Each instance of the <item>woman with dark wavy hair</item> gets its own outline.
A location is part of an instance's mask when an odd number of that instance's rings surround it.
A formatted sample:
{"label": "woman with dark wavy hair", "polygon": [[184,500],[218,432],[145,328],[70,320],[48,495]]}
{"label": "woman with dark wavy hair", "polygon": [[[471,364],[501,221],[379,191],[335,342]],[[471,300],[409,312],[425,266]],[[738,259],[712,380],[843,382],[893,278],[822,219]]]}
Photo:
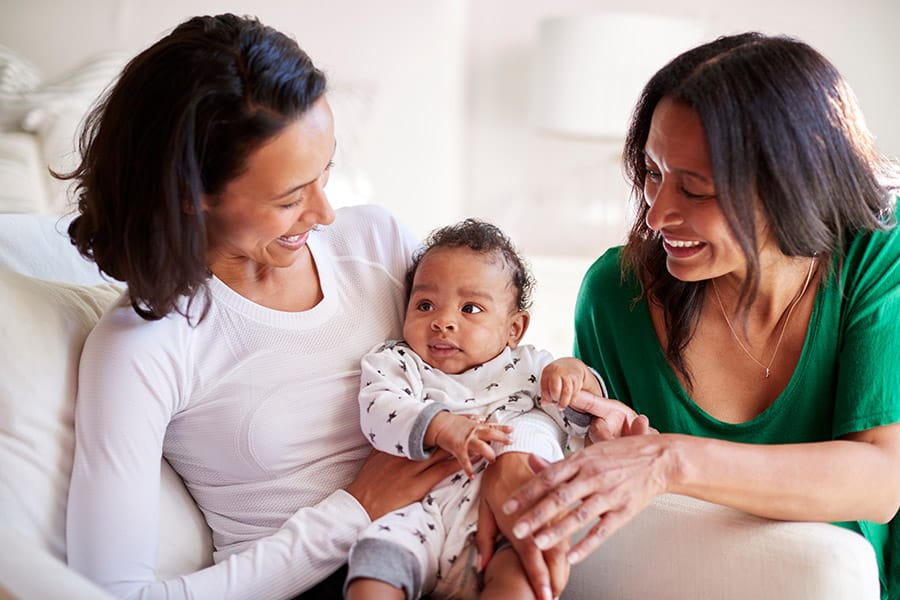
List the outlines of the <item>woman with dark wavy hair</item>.
{"label": "woman with dark wavy hair", "polygon": [[[118,597],[187,598],[251,598],[332,597],[339,596],[348,549],[371,520],[418,499],[457,467],[445,454],[420,463],[372,452],[359,430],[357,399],[360,357],[379,341],[400,335],[405,306],[404,276],[417,241],[385,211],[371,206],[333,211],[324,192],[336,143],[324,76],[292,39],[250,18],[222,15],[190,19],[132,60],[88,120],[81,142],[82,162],[71,176],[77,183],[79,214],[68,229],[73,243],[105,273],[128,284],[122,302],[104,316],[85,344],[80,366],[76,414],[76,449],[68,503],[67,552],[70,565]],[[161,456],[179,473],[212,529],[216,564],[173,580],[156,581]]]}
{"label": "woman with dark wavy hair", "polygon": [[794,39],[749,33],[724,37],[683,53],[657,72],[646,85],[635,110],[625,148],[625,164],[638,205],[626,246],[608,251],[594,263],[584,278],[576,310],[576,353],[608,382],[611,395],[645,417],[661,435],[629,435],[633,420],[615,412],[595,426],[597,436],[607,439],[550,466],[510,498],[504,509],[517,516],[516,534],[534,536],[544,548],[600,517],[590,534],[569,553],[576,563],[662,493],[680,493],[774,519],[834,522],[864,535],[876,550],[884,597],[900,597],[900,537],[893,526],[900,499],[900,375],[895,358],[900,342],[900,232],[896,226],[897,167],[878,155],[851,90],[832,64],[813,48]]}

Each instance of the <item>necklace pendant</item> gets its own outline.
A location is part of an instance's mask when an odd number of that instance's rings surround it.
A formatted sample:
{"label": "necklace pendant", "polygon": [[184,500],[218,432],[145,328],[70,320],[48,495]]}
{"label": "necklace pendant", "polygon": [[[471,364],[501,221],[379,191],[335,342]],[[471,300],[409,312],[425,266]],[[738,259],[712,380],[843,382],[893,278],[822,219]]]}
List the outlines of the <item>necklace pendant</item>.
{"label": "necklace pendant", "polygon": [[768,379],[770,375],[770,370],[771,369],[767,368],[765,370],[765,378]]}

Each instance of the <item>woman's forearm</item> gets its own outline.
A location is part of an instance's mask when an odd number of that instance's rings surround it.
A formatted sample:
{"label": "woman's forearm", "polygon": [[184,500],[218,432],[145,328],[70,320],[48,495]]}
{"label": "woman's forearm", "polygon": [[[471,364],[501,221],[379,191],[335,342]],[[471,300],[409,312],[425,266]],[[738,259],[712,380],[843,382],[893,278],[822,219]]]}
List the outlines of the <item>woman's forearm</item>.
{"label": "woman's forearm", "polygon": [[888,426],[898,431],[879,431],[874,440],[848,439],[815,443],[780,445],[743,444],[683,435],[663,435],[665,445],[669,447],[674,466],[670,472],[667,490],[728,506],[764,517],[787,520],[830,521],[865,520],[887,523],[896,513],[900,497],[900,445],[894,442],[900,426]]}

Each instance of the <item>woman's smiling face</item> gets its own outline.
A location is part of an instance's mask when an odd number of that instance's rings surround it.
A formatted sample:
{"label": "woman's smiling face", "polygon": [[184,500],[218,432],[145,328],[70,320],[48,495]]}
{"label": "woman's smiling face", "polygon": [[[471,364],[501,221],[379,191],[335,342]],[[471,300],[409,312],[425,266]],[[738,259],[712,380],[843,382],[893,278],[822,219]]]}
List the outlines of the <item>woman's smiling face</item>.
{"label": "woman's smiling face", "polygon": [[676,278],[683,281],[698,281],[732,273],[742,276],[746,268],[745,257],[732,232],[718,202],[705,131],[698,115],[691,107],[664,97],[655,108],[645,148],[645,157],[647,172],[644,184],[644,196],[649,208],[645,219],[649,228],[660,233],[667,256],[667,269]]}

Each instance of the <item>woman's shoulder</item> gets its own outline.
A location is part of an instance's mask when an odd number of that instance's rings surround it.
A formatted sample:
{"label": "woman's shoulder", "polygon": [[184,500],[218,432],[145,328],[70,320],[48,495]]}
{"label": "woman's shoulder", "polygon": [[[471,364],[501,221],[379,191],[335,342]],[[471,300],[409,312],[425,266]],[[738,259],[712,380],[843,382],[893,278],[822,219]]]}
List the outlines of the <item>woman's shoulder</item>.
{"label": "woman's shoulder", "polygon": [[900,285],[900,226],[895,224],[887,229],[856,234],[848,243],[842,266],[844,287],[861,283],[895,287]]}
{"label": "woman's shoulder", "polygon": [[600,293],[604,295],[619,290],[623,287],[623,274],[621,258],[622,252],[622,246],[617,246],[609,249],[596,259],[588,269],[583,279],[581,294],[589,293],[593,295]]}
{"label": "woman's shoulder", "polygon": [[98,352],[104,355],[120,355],[132,357],[151,355],[162,350],[178,348],[186,342],[194,328],[184,315],[173,313],[159,320],[147,320],[138,315],[129,303],[126,295],[103,315],[88,336],[85,347],[85,352]]}

